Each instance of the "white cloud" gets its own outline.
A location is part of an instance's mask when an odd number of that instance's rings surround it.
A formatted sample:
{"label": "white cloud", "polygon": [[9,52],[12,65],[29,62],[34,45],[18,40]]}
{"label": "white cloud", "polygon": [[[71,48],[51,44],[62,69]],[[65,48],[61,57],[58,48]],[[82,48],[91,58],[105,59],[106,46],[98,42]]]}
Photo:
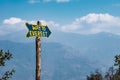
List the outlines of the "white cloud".
{"label": "white cloud", "polygon": [[24,27],[26,20],[22,20],[21,18],[11,17],[11,18],[3,20],[3,24],[0,25],[0,33],[1,35],[5,35],[15,32],[22,30],[24,30]]}
{"label": "white cloud", "polygon": [[51,2],[64,3],[72,1],[70,0],[29,0],[29,3],[34,3],[47,2]]}
{"label": "white cloud", "polygon": [[[34,20],[31,20],[31,21],[20,19],[22,18],[11,17],[11,18],[3,20],[3,24],[0,25],[0,36],[3,35],[3,36],[8,34],[23,30],[28,30],[27,29],[25,23],[27,22],[31,24],[35,24],[38,22]],[[40,21],[43,25],[47,25],[51,27],[50,28],[53,30],[58,28],[59,26],[60,25],[54,22],[55,21],[50,21],[40,20]],[[26,32],[27,32],[28,31],[26,31]]]}
{"label": "white cloud", "polygon": [[[75,19],[76,20],[70,23],[72,24],[64,24],[61,26],[60,24],[53,21],[40,20],[44,26],[45,25],[47,24],[49,27],[50,25],[50,29],[53,31],[57,30],[60,31],[73,33],[86,34],[95,34],[101,32],[110,32],[116,34],[120,34],[120,17],[113,16],[109,14],[105,13],[107,14],[99,14],[91,13],[85,16],[83,16],[79,18]],[[0,35],[5,35],[7,34],[16,32],[22,30],[27,30],[25,24],[25,22],[29,22],[31,24],[35,24],[38,22],[34,20],[32,21],[31,19],[31,21],[20,19],[22,18],[11,17],[11,18],[3,20],[3,24],[0,25]]]}
{"label": "white cloud", "polygon": [[42,0],[29,0],[29,4],[30,3],[34,4],[32,3],[38,3]]}
{"label": "white cloud", "polygon": [[116,17],[106,13],[107,14],[99,14],[91,13],[87,15],[76,19],[76,20],[71,23],[73,24],[70,24],[62,26],[61,30],[65,32],[70,32],[84,34],[94,34],[100,32],[104,32],[102,31],[107,32],[109,32],[117,34],[118,34],[120,33],[119,29],[120,31],[120,17]]}
{"label": "white cloud", "polygon": [[14,24],[22,22],[23,21],[19,18],[12,17],[8,19],[6,19],[2,22],[5,24],[13,24],[14,26]]}
{"label": "white cloud", "polygon": [[70,0],[57,0],[55,1],[59,3],[64,2],[70,2]]}

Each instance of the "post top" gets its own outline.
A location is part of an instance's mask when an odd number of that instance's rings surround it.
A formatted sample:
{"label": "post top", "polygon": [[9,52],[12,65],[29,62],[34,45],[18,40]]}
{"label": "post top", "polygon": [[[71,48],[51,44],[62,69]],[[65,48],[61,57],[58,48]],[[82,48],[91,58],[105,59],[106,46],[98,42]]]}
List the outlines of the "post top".
{"label": "post top", "polygon": [[39,21],[37,21],[37,25],[41,25],[43,24]]}

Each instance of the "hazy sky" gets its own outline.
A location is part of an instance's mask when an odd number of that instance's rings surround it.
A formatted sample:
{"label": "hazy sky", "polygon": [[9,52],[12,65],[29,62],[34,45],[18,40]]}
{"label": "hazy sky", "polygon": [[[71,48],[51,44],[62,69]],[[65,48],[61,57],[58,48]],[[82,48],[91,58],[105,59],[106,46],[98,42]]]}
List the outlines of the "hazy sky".
{"label": "hazy sky", "polygon": [[86,34],[94,34],[100,32],[109,32],[117,34],[120,34],[120,0],[0,0],[0,36],[2,36],[26,29],[24,23],[27,22],[34,23],[38,20],[40,20],[44,23],[49,25],[53,31],[60,31],[73,33]]}

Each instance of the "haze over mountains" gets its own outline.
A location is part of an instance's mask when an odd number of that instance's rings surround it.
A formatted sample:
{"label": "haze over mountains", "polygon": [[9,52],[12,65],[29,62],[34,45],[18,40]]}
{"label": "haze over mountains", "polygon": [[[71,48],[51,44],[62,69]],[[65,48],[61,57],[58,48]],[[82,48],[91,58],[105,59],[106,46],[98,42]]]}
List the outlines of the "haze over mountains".
{"label": "haze over mountains", "polygon": [[[113,65],[115,55],[120,53],[120,36],[109,33],[102,32],[102,33],[88,35],[84,35],[69,33],[62,33],[52,34],[52,35],[49,40],[45,39],[42,39],[42,76],[43,80],[84,80],[87,74],[98,69],[103,72],[109,67]],[[0,42],[0,49],[3,49],[4,51],[8,50],[12,53],[14,58],[9,62],[7,63],[11,66],[8,67],[15,68],[16,72],[13,78],[15,80],[33,80],[35,77],[35,48],[34,39],[30,39],[30,41],[26,43],[27,39],[23,38],[26,35],[24,34],[19,32],[19,34],[10,35],[3,38],[2,39]]]}

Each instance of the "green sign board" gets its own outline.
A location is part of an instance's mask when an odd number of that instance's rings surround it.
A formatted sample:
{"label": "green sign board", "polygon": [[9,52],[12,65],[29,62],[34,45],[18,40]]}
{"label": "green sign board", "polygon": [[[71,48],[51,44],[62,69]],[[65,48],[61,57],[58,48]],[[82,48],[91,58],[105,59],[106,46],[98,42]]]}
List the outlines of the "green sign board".
{"label": "green sign board", "polygon": [[26,35],[27,38],[32,37],[47,37],[48,38],[51,34],[51,32],[48,26],[46,25],[35,25],[26,23],[26,24],[28,31]]}

